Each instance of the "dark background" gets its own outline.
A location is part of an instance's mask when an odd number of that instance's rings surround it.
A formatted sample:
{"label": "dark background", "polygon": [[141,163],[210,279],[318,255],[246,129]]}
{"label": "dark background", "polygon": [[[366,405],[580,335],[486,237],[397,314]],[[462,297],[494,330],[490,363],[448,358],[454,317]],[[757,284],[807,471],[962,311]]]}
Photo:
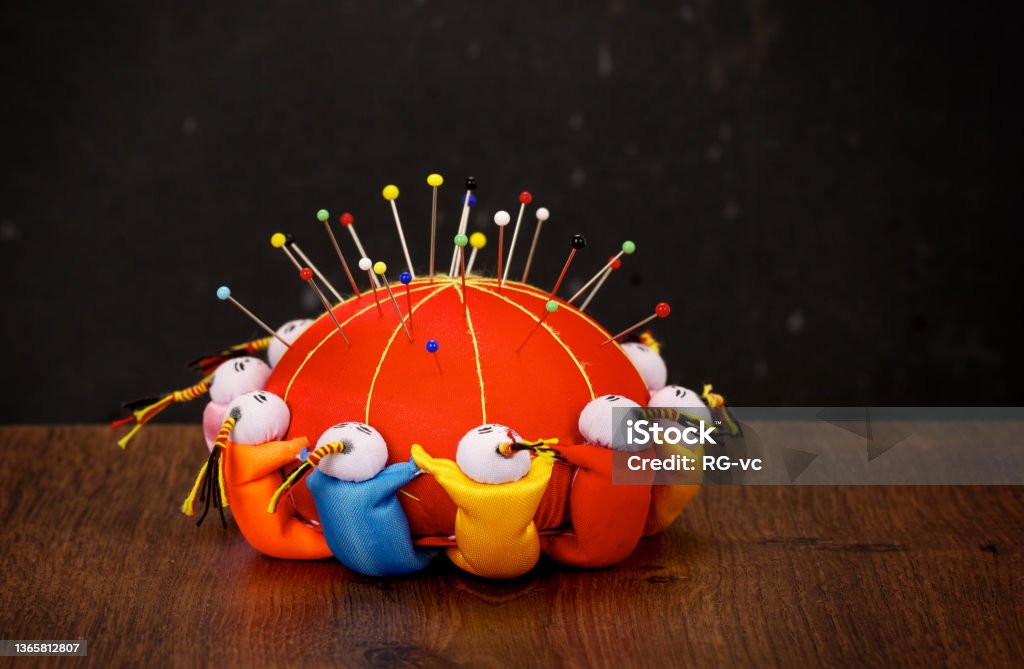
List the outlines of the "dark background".
{"label": "dark background", "polygon": [[[657,326],[674,381],[693,387],[710,380],[736,404],[1020,405],[1018,306],[1021,137],[1017,99],[1021,16],[993,5],[962,3],[671,2],[450,3],[420,2],[183,3],[179,2],[28,3],[6,10],[0,232],[5,359],[0,422],[102,421],[113,417],[118,400],[190,383],[184,360],[256,333],[242,316],[212,295],[221,283],[272,324],[313,311],[306,289],[267,239],[276,230],[290,231],[341,286],[344,282],[313,212],[351,210],[368,249],[400,263],[400,249],[380,187],[398,183],[404,224],[421,270],[427,257],[430,170],[443,172],[441,236],[448,240],[458,217],[459,184],[468,173],[478,176],[480,201],[471,229],[488,229],[494,209],[513,209],[522,188],[552,210],[534,278],[550,286],[564,257],[570,232],[585,231],[591,244],[571,273],[578,287],[627,236],[640,248],[595,302],[594,314],[613,331],[631,324],[665,298],[675,312]],[[168,413],[168,419],[195,417],[197,408]],[[494,236],[483,266],[494,267]]]}

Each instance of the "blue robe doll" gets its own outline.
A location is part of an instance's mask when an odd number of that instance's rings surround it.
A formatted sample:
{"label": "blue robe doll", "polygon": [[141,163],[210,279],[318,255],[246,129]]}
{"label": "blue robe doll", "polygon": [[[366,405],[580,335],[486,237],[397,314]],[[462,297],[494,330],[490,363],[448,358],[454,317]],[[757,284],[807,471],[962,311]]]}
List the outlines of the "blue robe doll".
{"label": "blue robe doll", "polygon": [[396,496],[398,490],[415,478],[420,470],[411,460],[388,466],[371,478],[358,482],[341,480],[315,470],[308,475],[306,482],[315,502],[320,518],[321,526],[329,548],[340,562],[356,573],[378,577],[407,575],[425,568],[440,551],[418,548],[413,545],[410,528],[403,509]]}

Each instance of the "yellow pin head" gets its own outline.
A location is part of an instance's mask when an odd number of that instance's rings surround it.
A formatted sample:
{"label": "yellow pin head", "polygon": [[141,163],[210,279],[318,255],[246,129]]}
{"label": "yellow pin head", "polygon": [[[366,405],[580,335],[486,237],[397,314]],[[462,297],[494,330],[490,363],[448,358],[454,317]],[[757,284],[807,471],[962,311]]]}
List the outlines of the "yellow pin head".
{"label": "yellow pin head", "polygon": [[384,200],[392,201],[398,198],[399,194],[399,190],[397,186],[393,185],[386,185],[383,189],[382,193]]}
{"label": "yellow pin head", "polygon": [[373,264],[373,271],[378,275],[383,275],[387,270],[387,264],[381,261],[379,261]]}
{"label": "yellow pin head", "polygon": [[271,246],[275,248],[281,248],[285,245],[286,241],[286,236],[282,233],[278,232],[273,234],[270,239]]}
{"label": "yellow pin head", "polygon": [[441,174],[433,173],[428,175],[427,180],[428,185],[435,188],[441,186],[443,183],[443,178]]}
{"label": "yellow pin head", "polygon": [[487,242],[487,239],[485,234],[481,232],[476,232],[469,236],[469,243],[472,248],[477,249],[481,249],[485,247]]}

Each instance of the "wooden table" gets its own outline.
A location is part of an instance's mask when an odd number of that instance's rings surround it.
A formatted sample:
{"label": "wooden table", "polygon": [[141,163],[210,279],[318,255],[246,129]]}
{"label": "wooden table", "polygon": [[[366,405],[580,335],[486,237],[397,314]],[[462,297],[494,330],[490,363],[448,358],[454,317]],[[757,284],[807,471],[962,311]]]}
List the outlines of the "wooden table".
{"label": "wooden table", "polygon": [[[151,426],[124,452],[116,447],[106,427],[13,427],[0,429],[3,541],[0,636],[9,639],[88,639],[89,658],[34,658],[50,665],[219,666],[557,666],[602,667],[886,665],[1018,665],[1024,656],[1024,490],[1016,488],[880,487],[713,487],[705,489],[669,532],[644,542],[629,560],[612,570],[579,571],[544,563],[528,576],[512,582],[490,582],[468,576],[445,562],[411,578],[382,580],[354,576],[335,561],[307,563],[265,559],[251,550],[233,525],[224,531],[216,520],[196,529],[177,509],[206,451],[195,426]],[[2,658],[3,663],[27,666],[27,661]]]}

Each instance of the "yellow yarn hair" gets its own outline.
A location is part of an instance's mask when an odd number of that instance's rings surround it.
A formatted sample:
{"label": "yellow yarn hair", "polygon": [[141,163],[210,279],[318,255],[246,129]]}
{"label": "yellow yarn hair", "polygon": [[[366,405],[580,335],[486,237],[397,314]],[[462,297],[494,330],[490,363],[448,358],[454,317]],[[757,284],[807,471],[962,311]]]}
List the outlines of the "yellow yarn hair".
{"label": "yellow yarn hair", "polygon": [[241,354],[253,354],[267,350],[273,337],[264,337],[240,343],[229,347],[217,353],[201,356],[189,362],[188,366],[198,371],[211,371],[224,362]]}
{"label": "yellow yarn hair", "polygon": [[702,397],[709,407],[718,411],[723,418],[729,430],[730,436],[736,436],[742,433],[739,425],[729,412],[725,398],[720,394],[712,392],[713,388],[712,384],[705,384],[703,390]]}
{"label": "yellow yarn hair", "polygon": [[192,487],[190,492],[182,504],[181,509],[183,513],[191,518],[195,515],[195,502],[207,471],[208,466],[208,462],[204,462]]}
{"label": "yellow yarn hair", "polygon": [[639,335],[640,344],[641,343],[647,346],[656,353],[661,354],[661,343],[656,339],[654,337],[650,330],[646,330]]}
{"label": "yellow yarn hair", "polygon": [[305,461],[288,476],[275,492],[271,498],[267,508],[268,513],[275,513],[281,497],[317,466],[325,456],[343,453],[346,445],[340,441],[333,441],[327,443],[311,452]]}
{"label": "yellow yarn hair", "polygon": [[703,388],[702,397],[710,408],[720,408],[725,406],[725,400],[722,395],[712,392],[713,388],[712,384],[705,384]]}
{"label": "yellow yarn hair", "polygon": [[195,516],[195,503],[207,475],[213,473],[208,471],[211,465],[216,470],[217,482],[217,492],[220,496],[221,507],[225,509],[229,506],[223,474],[223,470],[219,462],[220,453],[227,445],[227,441],[237,421],[234,416],[228,415],[216,437],[210,458],[201,468],[190,492],[182,504],[181,509],[184,514],[190,517]]}
{"label": "yellow yarn hair", "polygon": [[209,374],[199,382],[186,388],[174,391],[163,396],[156,401],[136,410],[133,410],[131,418],[119,421],[115,421],[114,426],[127,422],[135,421],[136,425],[123,437],[117,443],[122,448],[126,448],[127,444],[145,424],[154,418],[172,404],[187,402],[203,395],[208,391],[213,375]]}

